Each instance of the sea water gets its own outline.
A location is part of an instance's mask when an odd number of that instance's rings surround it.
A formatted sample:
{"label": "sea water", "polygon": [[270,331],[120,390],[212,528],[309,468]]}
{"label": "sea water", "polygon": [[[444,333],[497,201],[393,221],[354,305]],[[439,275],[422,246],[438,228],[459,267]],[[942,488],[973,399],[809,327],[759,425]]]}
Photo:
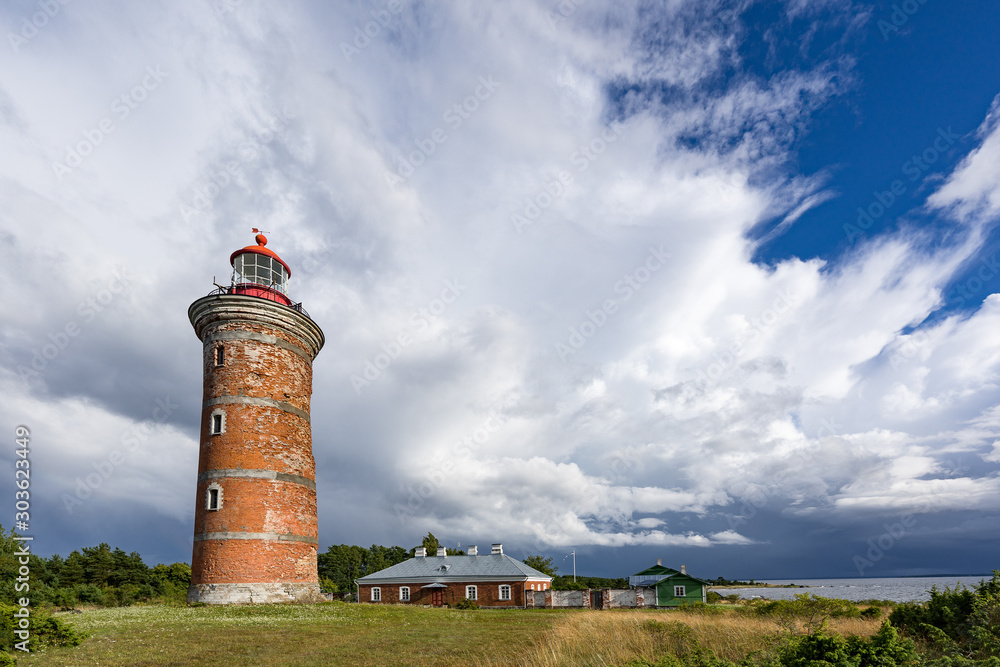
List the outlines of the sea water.
{"label": "sea water", "polygon": [[824,597],[845,599],[854,601],[870,599],[891,600],[896,602],[925,601],[930,599],[930,589],[935,586],[943,591],[945,587],[953,588],[961,584],[971,589],[981,581],[991,579],[992,574],[971,576],[906,577],[886,578],[812,579],[786,580],[768,580],[760,582],[781,585],[793,583],[806,586],[806,588],[765,588],[759,587],[747,588],[715,589],[722,596],[736,593],[745,598],[760,597],[770,599],[792,599],[796,594],[807,593]]}

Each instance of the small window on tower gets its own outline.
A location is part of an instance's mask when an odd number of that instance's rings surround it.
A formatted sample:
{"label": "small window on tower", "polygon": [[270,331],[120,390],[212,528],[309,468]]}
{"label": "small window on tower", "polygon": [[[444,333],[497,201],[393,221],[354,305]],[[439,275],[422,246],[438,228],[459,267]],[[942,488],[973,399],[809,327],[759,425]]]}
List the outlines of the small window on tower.
{"label": "small window on tower", "polygon": [[223,423],[223,415],[218,413],[212,415],[212,422],[211,431],[213,435],[222,433]]}
{"label": "small window on tower", "polygon": [[208,486],[206,493],[206,498],[205,509],[211,511],[217,511],[221,509],[223,502],[223,498],[222,487],[216,482],[214,482]]}
{"label": "small window on tower", "polygon": [[224,365],[225,357],[224,348],[221,344],[216,349],[215,362],[216,366],[220,366]]}

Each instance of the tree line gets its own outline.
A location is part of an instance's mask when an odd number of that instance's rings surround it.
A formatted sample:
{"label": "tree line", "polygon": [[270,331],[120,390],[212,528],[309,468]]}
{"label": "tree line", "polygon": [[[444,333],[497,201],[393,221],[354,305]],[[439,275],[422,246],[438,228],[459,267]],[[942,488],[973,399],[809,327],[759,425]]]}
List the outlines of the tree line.
{"label": "tree line", "polygon": [[[0,525],[0,602],[11,604],[19,597],[28,597],[34,605],[47,603],[66,610],[78,606],[124,606],[144,602],[184,604],[191,579],[191,567],[186,563],[160,564],[149,567],[138,552],[129,553],[104,543],[75,550],[64,558],[57,553],[46,559],[33,554],[29,556],[30,596],[15,590],[19,564],[15,555],[21,544],[14,539],[15,532],[6,532]],[[416,548],[374,545],[367,547],[342,544],[332,546],[318,556],[318,572],[322,590],[342,598],[353,592],[355,580],[414,557]],[[608,578],[581,576],[559,575],[551,558],[528,556],[522,562],[553,577],[552,588],[556,590],[595,588],[627,588],[627,578]],[[435,555],[441,543],[431,532],[420,542],[428,555]],[[446,548],[447,555],[466,555],[465,550]]]}
{"label": "tree line", "polygon": [[121,606],[150,601],[184,603],[191,578],[191,568],[187,563],[161,564],[149,568],[137,552],[128,553],[119,548],[112,548],[105,543],[72,551],[65,559],[57,553],[46,559],[32,553],[28,558],[30,590],[17,590],[19,562],[15,552],[20,549],[20,543],[14,539],[15,533],[6,531],[0,525],[0,602],[10,604],[23,597],[30,599],[32,606],[48,603],[66,609],[79,605]]}

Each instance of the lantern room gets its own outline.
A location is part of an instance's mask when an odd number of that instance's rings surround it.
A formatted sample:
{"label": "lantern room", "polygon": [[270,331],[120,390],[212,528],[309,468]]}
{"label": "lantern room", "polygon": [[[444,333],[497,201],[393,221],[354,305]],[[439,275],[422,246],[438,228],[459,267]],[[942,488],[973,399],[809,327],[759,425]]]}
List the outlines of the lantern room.
{"label": "lantern room", "polygon": [[233,267],[232,286],[230,293],[261,297],[287,305],[292,305],[292,301],[287,295],[287,282],[291,274],[290,268],[277,254],[266,247],[267,239],[262,233],[258,233],[255,238],[257,245],[248,246],[233,253],[230,259]]}

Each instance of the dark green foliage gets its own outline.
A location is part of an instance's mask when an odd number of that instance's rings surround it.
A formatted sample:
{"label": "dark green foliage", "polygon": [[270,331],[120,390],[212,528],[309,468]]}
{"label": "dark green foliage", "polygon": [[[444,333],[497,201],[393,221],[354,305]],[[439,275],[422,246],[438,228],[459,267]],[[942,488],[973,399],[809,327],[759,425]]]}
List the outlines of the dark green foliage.
{"label": "dark green foliage", "polygon": [[[438,549],[442,546],[438,539],[430,532],[423,538],[421,546],[425,548],[425,552],[427,556],[436,556]],[[465,550],[446,548],[446,555],[466,555]],[[411,549],[409,553],[410,557],[415,556],[415,550]]]}
{"label": "dark green foliage", "polygon": [[868,619],[869,618],[876,619],[881,617],[882,613],[881,609],[877,607],[872,606],[864,609],[860,611],[860,617]]}
{"label": "dark green foliage", "polygon": [[718,577],[714,579],[706,579],[705,581],[714,586],[749,586],[753,585],[753,579],[751,582],[747,582],[738,580],[729,580],[722,577]]}
{"label": "dark green foliage", "polygon": [[[51,646],[77,646],[85,639],[83,635],[57,617],[53,616],[45,607],[29,607],[29,633],[28,647],[31,652],[38,651]],[[15,652],[15,644],[21,641],[14,633],[20,620],[13,615],[19,610],[18,606],[0,603],[0,649],[11,652]]]}
{"label": "dark green foliage", "polygon": [[1000,658],[996,657],[992,657],[981,660],[972,659],[961,656],[945,656],[931,660],[926,660],[922,663],[922,667],[1000,667]]}
{"label": "dark green foliage", "polygon": [[777,662],[784,667],[823,667],[827,665],[839,667],[886,667],[919,665],[920,660],[911,641],[901,640],[895,628],[888,621],[883,623],[879,631],[869,639],[855,636],[847,638],[829,635],[822,631],[813,632],[791,643],[780,652]]}
{"label": "dark green foliage", "polygon": [[437,549],[441,546],[437,538],[433,534],[429,532],[423,539],[421,544],[425,549],[428,556],[436,555]]}
{"label": "dark green foliage", "polygon": [[1000,656],[1000,571],[995,570],[991,581],[982,581],[971,590],[961,585],[940,591],[935,588],[930,591],[932,599],[922,604],[911,603],[900,605],[889,615],[889,620],[908,634],[921,640],[931,649],[943,657],[960,657],[982,659]]}
{"label": "dark green foliage", "polygon": [[552,557],[546,558],[539,555],[529,555],[521,561],[530,567],[531,567],[550,576],[555,576],[558,569],[558,567],[554,565]]}
{"label": "dark green foliage", "polygon": [[33,554],[29,557],[30,578],[28,591],[15,591],[18,563],[14,553],[20,546],[13,538],[14,533],[6,533],[0,525],[0,602],[12,604],[20,597],[28,597],[33,608],[43,604],[51,604],[63,609],[70,609],[78,604],[102,606],[124,606],[153,600],[177,604],[184,603],[191,576],[190,566],[185,563],[148,567],[137,552],[127,553],[120,549],[103,544],[74,551],[65,559],[56,554],[45,560]]}
{"label": "dark green foliage", "polygon": [[321,580],[328,580],[335,585],[338,593],[349,593],[355,590],[354,580],[404,561],[412,555],[400,546],[388,547],[373,545],[367,549],[363,547],[350,545],[331,545],[325,553],[318,555],[318,571]]}
{"label": "dark green foliage", "polygon": [[573,581],[572,575],[557,575],[553,578],[552,585],[552,589],[557,590],[576,590],[591,589],[614,588],[621,589],[628,588],[628,578],[610,578],[578,576],[576,582]]}
{"label": "dark green foliage", "polygon": [[798,594],[791,600],[774,600],[752,607],[754,613],[772,618],[779,626],[794,633],[801,622],[805,633],[813,633],[821,628],[826,619],[833,617],[860,617],[860,611],[854,603],[846,600],[827,598],[804,593]]}
{"label": "dark green foliage", "polygon": [[[719,658],[711,651],[704,649],[693,639],[691,628],[678,622],[666,623],[650,620],[643,623],[643,629],[650,633],[661,656],[654,662],[641,659],[627,663],[626,667],[923,667],[912,641],[901,639],[890,623],[885,622],[877,633],[869,639],[854,636],[846,638],[828,634],[821,630],[791,639],[774,654],[750,656],[738,665]],[[955,665],[934,666],[936,667],[973,667],[973,665]]]}
{"label": "dark green foliage", "polygon": [[722,595],[714,591],[708,591],[706,594],[706,601],[710,604],[720,603],[723,599]]}
{"label": "dark green foliage", "polygon": [[468,610],[475,610],[480,608],[476,602],[464,597],[463,596],[454,606],[455,609]]}

